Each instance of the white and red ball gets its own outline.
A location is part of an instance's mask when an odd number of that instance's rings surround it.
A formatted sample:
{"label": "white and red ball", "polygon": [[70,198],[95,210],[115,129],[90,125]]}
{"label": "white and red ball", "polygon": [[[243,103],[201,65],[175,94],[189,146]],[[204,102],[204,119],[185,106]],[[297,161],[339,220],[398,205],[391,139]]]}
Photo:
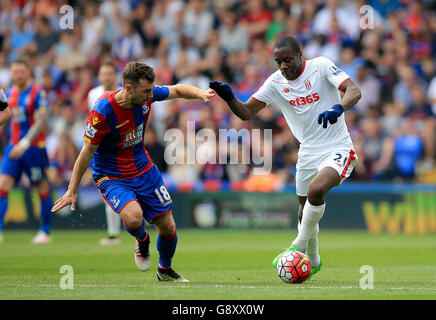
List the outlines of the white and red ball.
{"label": "white and red ball", "polygon": [[309,276],[311,271],[311,267],[310,260],[307,255],[301,252],[297,251],[291,251],[284,254],[279,260],[277,264],[277,269],[278,275],[284,282],[289,283],[301,283],[305,281]]}

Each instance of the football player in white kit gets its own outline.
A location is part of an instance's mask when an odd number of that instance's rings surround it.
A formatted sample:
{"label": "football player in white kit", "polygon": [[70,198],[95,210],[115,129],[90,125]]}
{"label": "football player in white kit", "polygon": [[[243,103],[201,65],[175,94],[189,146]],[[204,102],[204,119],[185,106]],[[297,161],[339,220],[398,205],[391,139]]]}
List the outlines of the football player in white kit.
{"label": "football player in white kit", "polygon": [[[99,97],[106,91],[112,91],[116,90],[119,86],[117,73],[115,64],[109,62],[101,63],[98,74],[98,78],[100,85],[92,89],[88,94],[88,103],[89,109],[90,111]],[[121,219],[119,215],[113,211],[111,207],[104,201],[106,214],[107,230],[108,236],[100,240],[100,245],[108,245],[119,244],[119,237],[121,225]]]}
{"label": "football player in white kit", "polygon": [[[309,60],[304,60],[299,43],[294,37],[286,36],[278,39],[274,46],[273,57],[279,69],[268,78],[257,92],[244,103],[237,98],[228,84],[216,81],[210,82],[210,88],[214,89],[220,97],[226,101],[233,113],[243,120],[247,120],[251,118],[267,105],[272,104],[281,110],[291,131],[300,143],[296,176],[296,191],[299,201],[299,214],[298,234],[289,248],[277,256],[272,263],[274,267],[285,252],[295,250],[307,253],[311,263],[311,276],[320,270],[322,263],[318,250],[318,224],[324,213],[325,208],[324,197],[330,189],[338,185],[350,175],[357,162],[357,157],[342,113],[356,104],[361,96],[360,90],[347,74],[341,70],[330,60],[324,57],[319,57]],[[340,90],[343,94],[341,98]]]}

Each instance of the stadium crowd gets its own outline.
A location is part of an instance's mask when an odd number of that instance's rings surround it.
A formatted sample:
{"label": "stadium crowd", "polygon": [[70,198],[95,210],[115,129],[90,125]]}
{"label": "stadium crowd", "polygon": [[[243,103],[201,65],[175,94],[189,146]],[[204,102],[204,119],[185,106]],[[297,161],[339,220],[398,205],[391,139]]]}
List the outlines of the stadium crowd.
{"label": "stadium crowd", "polygon": [[[35,81],[47,90],[50,109],[50,121],[47,146],[50,161],[49,180],[55,187],[69,182],[74,162],[81,148],[88,111],[87,95],[98,84],[97,75],[99,64],[110,61],[116,65],[119,74],[128,61],[146,62],[155,69],[158,84],[188,83],[206,89],[212,79],[230,83],[241,100],[247,100],[277,68],[272,60],[272,49],[276,37],[289,34],[297,37],[303,47],[303,56],[308,59],[322,55],[332,60],[358,84],[362,92],[362,98],[354,108],[344,114],[360,160],[351,177],[351,181],[413,181],[436,182],[435,162],[436,132],[436,1],[392,0],[355,1],[251,0],[104,0],[100,1],[4,0],[0,2],[0,88],[7,88],[10,84],[9,64],[17,58],[24,58],[31,64]],[[273,107],[267,107],[252,121],[245,122],[233,116],[224,102],[216,96],[210,104],[182,100],[154,103],[151,121],[145,135],[146,147],[170,187],[185,190],[204,187],[209,190],[225,188],[266,191],[278,189],[294,182],[298,145],[279,111]],[[168,129],[177,128],[187,134],[187,120],[195,120],[195,130],[207,129],[272,129],[271,145],[229,135],[228,142],[237,144],[240,158],[243,151],[272,152],[272,171],[263,175],[253,175],[253,164],[221,164],[211,160],[203,164],[168,164],[164,157],[164,137]],[[59,22],[63,15],[59,10],[62,5],[70,5],[74,10],[74,24],[72,29],[62,29]],[[6,145],[6,130],[2,130],[1,146]],[[91,183],[89,174],[84,183]],[[365,20],[367,12],[373,19]]]}

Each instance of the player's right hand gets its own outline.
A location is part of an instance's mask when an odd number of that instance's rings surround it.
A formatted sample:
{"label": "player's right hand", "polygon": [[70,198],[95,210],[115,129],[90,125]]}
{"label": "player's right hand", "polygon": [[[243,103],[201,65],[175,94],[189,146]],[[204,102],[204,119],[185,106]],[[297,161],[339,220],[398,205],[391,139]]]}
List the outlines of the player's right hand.
{"label": "player's right hand", "polygon": [[55,212],[69,205],[71,205],[71,210],[75,212],[75,206],[77,199],[77,193],[73,192],[69,189],[64,195],[55,202],[51,210],[51,212]]}
{"label": "player's right hand", "polygon": [[218,81],[212,81],[209,83],[209,87],[215,91],[223,100],[227,101],[227,102],[232,100],[234,98],[234,94],[231,88],[227,83],[223,83]]}
{"label": "player's right hand", "polygon": [[202,90],[200,95],[202,100],[205,102],[209,102],[211,98],[215,95],[212,89],[208,89],[206,90]]}

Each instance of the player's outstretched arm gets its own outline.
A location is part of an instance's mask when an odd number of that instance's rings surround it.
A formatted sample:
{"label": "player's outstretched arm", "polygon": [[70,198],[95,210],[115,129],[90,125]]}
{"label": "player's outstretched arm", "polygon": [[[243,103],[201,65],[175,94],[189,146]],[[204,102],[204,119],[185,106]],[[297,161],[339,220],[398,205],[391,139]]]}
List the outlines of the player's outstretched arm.
{"label": "player's outstretched arm", "polygon": [[223,83],[218,81],[212,81],[209,85],[222,99],[226,101],[233,113],[241,119],[244,120],[249,120],[263,108],[265,107],[265,103],[254,98],[250,97],[247,102],[243,103],[235,96],[231,88],[227,83]]}
{"label": "player's outstretched arm", "polygon": [[189,99],[200,99],[205,102],[209,102],[214,95],[213,90],[211,89],[204,90],[194,86],[186,84],[175,84],[177,85],[168,86],[169,92],[168,96],[165,100],[178,98]]}
{"label": "player's outstretched arm", "polygon": [[94,145],[86,141],[85,141],[81,151],[74,165],[72,175],[68,189],[64,195],[54,203],[51,211],[55,212],[71,204],[71,210],[74,211],[77,198],[77,193],[81,179],[86,171],[93,156],[99,145]]}

